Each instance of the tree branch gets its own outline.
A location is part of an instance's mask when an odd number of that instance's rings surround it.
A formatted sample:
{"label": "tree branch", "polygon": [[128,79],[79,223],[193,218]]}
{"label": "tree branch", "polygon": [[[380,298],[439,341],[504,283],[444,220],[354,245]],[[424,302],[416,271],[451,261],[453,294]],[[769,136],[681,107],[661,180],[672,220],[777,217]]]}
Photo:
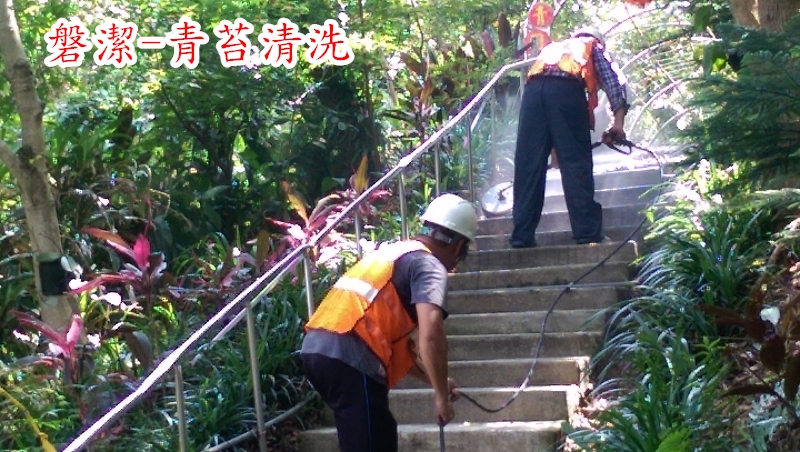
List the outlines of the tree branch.
{"label": "tree branch", "polygon": [[166,90],[166,86],[162,81],[160,84],[162,97],[173,112],[181,125],[192,135],[196,138],[201,145],[210,153],[213,152],[216,154],[216,147],[213,143],[208,141],[206,137],[192,122],[187,119],[172,101],[168,95]]}
{"label": "tree branch", "polygon": [[21,41],[19,30],[13,10],[13,0],[0,0],[0,45],[0,54],[6,62],[6,70],[8,72],[13,63],[19,60],[27,60]]}
{"label": "tree branch", "polygon": [[[45,142],[42,123],[43,115],[43,104],[36,91],[33,69],[22,45],[19,27],[14,13],[13,0],[0,0],[0,54],[5,64],[5,75],[11,86],[11,94],[20,117],[22,134],[22,146],[30,149],[34,156],[42,155],[45,150]],[[19,162],[23,165],[27,163],[23,161]]]}
{"label": "tree branch", "polygon": [[[55,200],[44,155],[46,148],[43,124],[44,105],[37,92],[33,68],[22,44],[20,32],[15,13],[13,0],[0,0],[0,55],[5,67],[4,75],[9,82],[12,99],[20,120],[21,136],[21,146],[17,153],[12,152],[8,144],[0,140],[0,157],[9,167],[20,188],[20,195],[25,212],[25,220],[34,255],[49,254],[61,255],[63,251]],[[45,323],[59,331],[65,331],[71,323],[73,314],[81,312],[76,300],[64,294],[47,296],[43,295],[39,257],[34,257],[35,286],[41,315]],[[81,333],[81,342],[85,342],[85,334]]]}
{"label": "tree branch", "polygon": [[[555,21],[555,19],[564,7],[569,0],[562,0],[555,6],[553,16],[553,21]],[[535,2],[536,1],[532,2],[530,6],[534,6]]]}
{"label": "tree branch", "polygon": [[[612,27],[605,31],[605,36],[610,36],[612,32],[618,27],[626,23],[627,22],[632,21],[638,17],[661,11],[666,8],[666,3],[664,6],[658,7],[643,10],[630,15],[614,24]],[[627,8],[625,12],[628,12]]]}
{"label": "tree branch", "polygon": [[12,174],[16,174],[19,170],[20,162],[18,157],[4,141],[0,139],[0,160],[11,170]]}

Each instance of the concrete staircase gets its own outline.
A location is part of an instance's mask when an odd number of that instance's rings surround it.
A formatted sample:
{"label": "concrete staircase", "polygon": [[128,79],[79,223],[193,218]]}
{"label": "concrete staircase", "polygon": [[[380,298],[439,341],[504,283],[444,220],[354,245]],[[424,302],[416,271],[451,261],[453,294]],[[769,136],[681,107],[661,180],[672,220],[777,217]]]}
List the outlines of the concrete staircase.
{"label": "concrete staircase", "polygon": [[[585,273],[616,249],[642,220],[642,211],[653,196],[639,197],[650,187],[662,181],[658,168],[596,174],[597,200],[603,204],[605,232],[614,242],[589,245],[573,245],[558,171],[549,171],[545,209],[537,235],[538,248],[523,250],[508,250],[508,234],[512,231],[510,218],[485,219],[480,222],[477,252],[473,252],[449,280],[448,302],[451,315],[445,323],[449,343],[450,373],[463,391],[488,407],[498,407],[512,395],[527,375],[534,349],[540,338],[542,320],[550,306],[565,286]],[[529,385],[510,406],[498,413],[485,413],[463,398],[455,403],[456,418],[445,429],[447,451],[489,452],[555,452],[561,440],[561,423],[567,420],[579,397],[579,385],[584,367],[602,340],[603,320],[586,324],[592,315],[628,295],[634,269],[629,265],[637,256],[637,242],[642,238],[643,230],[622,246],[618,253],[565,294],[548,320],[542,350]],[[439,429],[433,422],[433,391],[410,377],[390,393],[390,405],[399,424],[400,452],[439,452]],[[304,432],[300,438],[300,452],[338,452],[335,428],[328,427]]]}

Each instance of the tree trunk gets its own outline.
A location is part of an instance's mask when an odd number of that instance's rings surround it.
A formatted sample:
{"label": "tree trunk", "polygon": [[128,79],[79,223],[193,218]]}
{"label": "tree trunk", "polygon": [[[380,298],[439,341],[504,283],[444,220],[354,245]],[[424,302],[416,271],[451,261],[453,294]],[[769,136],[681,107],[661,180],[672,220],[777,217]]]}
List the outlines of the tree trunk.
{"label": "tree trunk", "polygon": [[0,53],[5,65],[4,75],[10,83],[12,99],[20,116],[21,132],[21,148],[16,153],[0,139],[0,160],[8,167],[19,186],[33,252],[37,296],[43,321],[61,331],[69,326],[72,314],[79,312],[77,302],[64,295],[44,296],[42,292],[39,259],[44,254],[61,257],[63,251],[55,201],[49,179],[45,154],[45,142],[43,128],[43,103],[36,92],[34,73],[22,45],[17,21],[13,9],[13,0],[0,0]]}
{"label": "tree trunk", "polygon": [[738,24],[750,27],[759,28],[764,28],[777,31],[780,31],[787,20],[800,12],[800,0],[729,0],[729,4],[735,20]]}
{"label": "tree trunk", "polygon": [[729,0],[730,7],[735,20],[738,24],[750,27],[759,27],[759,23],[754,13],[756,8],[755,4],[756,0]]}
{"label": "tree trunk", "polygon": [[758,0],[758,14],[759,22],[761,27],[776,31],[780,31],[787,20],[800,12],[800,0]]}

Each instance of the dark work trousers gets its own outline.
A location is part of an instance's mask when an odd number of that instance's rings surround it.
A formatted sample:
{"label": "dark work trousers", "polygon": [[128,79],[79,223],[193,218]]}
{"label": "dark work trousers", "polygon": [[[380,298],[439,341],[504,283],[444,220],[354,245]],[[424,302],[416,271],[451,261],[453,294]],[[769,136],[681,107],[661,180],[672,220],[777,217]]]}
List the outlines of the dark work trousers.
{"label": "dark work trousers", "polygon": [[510,244],[515,247],[535,246],[535,232],[540,220],[544,201],[548,154],[554,146],[560,167],[563,189],[574,239],[580,244],[602,240],[602,206],[594,200],[593,164],[587,101],[582,80],[547,76],[531,78],[526,84],[521,107],[515,156],[515,176],[513,188],[513,219],[514,227]]}
{"label": "dark work trousers", "polygon": [[302,354],[303,369],[307,378],[323,399],[333,409],[341,452],[398,452],[397,424],[389,409],[387,386],[376,381],[341,361],[318,354]]}

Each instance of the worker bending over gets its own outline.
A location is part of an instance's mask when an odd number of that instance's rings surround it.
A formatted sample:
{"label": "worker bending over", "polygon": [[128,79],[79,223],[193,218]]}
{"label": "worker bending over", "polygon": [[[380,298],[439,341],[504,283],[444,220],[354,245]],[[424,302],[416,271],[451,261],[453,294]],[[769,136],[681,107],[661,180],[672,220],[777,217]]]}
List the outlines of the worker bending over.
{"label": "worker bending over", "polygon": [[448,315],[445,297],[448,275],[467,254],[470,241],[475,239],[478,215],[473,204],[453,194],[445,194],[432,201],[421,218],[424,227],[414,239],[383,245],[367,255],[335,283],[307,324],[301,354],[304,372],[308,380],[334,412],[340,450],[344,452],[396,452],[398,448],[397,424],[389,408],[388,391],[409,374],[431,385],[435,391],[434,421],[441,425],[448,423],[455,417],[450,395],[456,394],[453,380],[448,377],[448,349],[443,322]]}

